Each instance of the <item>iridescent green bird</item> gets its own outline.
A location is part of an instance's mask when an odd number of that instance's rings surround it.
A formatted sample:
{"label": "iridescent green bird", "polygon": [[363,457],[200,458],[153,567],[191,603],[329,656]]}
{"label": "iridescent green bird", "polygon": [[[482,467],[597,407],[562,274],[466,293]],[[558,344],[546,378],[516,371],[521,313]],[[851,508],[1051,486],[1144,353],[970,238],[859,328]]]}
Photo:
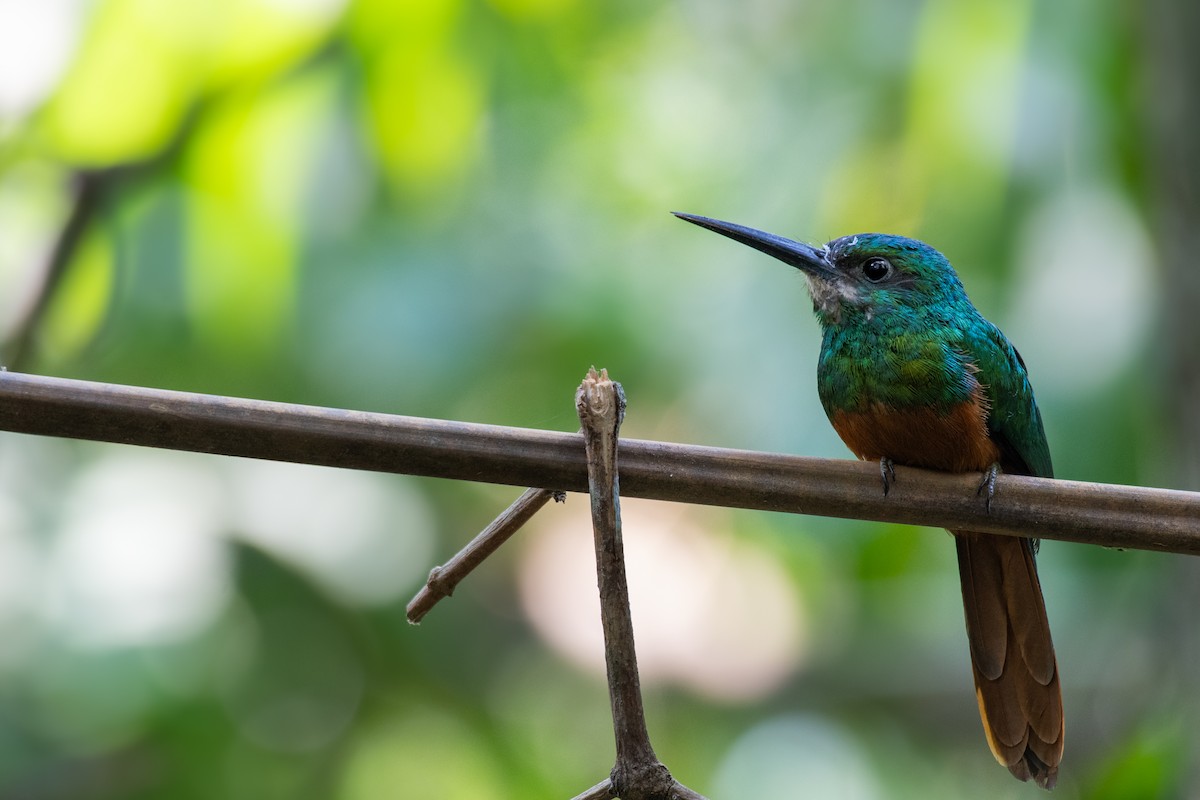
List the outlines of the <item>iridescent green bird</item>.
{"label": "iridescent green bird", "polygon": [[[1025,364],[1005,335],[974,308],[949,261],[930,245],[905,237],[873,233],[842,237],[819,248],[724,221],[680,213],[678,217],[747,245],[800,269],[806,278],[823,337],[817,372],[819,397],[835,430],[858,458],[879,461],[886,495],[893,463],[954,472],[982,471],[989,505],[997,471],[1052,478],[1051,459]],[[1036,540],[954,530],[977,700],[988,743],[997,760],[1021,780],[1032,779],[1044,788],[1053,788],[1063,751],[1064,720],[1057,665],[1035,562]]]}

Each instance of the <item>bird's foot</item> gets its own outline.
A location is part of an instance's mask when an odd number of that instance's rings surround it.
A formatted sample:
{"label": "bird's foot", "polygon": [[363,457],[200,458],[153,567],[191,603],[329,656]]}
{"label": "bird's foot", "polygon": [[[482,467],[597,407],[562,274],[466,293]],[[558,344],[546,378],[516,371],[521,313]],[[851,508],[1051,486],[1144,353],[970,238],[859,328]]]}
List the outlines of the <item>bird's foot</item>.
{"label": "bird's foot", "polygon": [[896,481],[896,474],[892,459],[886,457],[882,457],[879,462],[880,472],[884,496],[888,495],[891,484]]}
{"label": "bird's foot", "polygon": [[986,510],[990,513],[993,498],[995,494],[995,485],[997,476],[1000,474],[1000,467],[998,463],[993,463],[988,469],[984,471],[982,479],[977,489],[976,496],[985,495],[986,501]]}

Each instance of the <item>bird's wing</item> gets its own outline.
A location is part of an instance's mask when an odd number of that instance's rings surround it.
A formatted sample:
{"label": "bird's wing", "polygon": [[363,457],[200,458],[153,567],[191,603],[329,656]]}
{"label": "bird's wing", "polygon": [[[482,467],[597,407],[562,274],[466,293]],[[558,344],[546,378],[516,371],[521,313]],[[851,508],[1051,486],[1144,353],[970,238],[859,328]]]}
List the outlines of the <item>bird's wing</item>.
{"label": "bird's wing", "polygon": [[968,334],[966,343],[970,356],[978,368],[977,378],[985,389],[991,408],[988,419],[989,435],[1001,451],[1001,467],[1005,472],[1053,478],[1053,468],[1040,414],[1023,360],[1018,352],[998,328],[984,320],[984,324]]}

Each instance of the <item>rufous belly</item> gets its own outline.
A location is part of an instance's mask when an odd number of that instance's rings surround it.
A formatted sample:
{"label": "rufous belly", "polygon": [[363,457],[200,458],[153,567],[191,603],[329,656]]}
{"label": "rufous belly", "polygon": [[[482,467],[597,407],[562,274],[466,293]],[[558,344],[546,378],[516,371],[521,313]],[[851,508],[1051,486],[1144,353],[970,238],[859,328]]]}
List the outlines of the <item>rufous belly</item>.
{"label": "rufous belly", "polygon": [[831,417],[831,423],[846,445],[860,458],[866,460],[890,459],[899,464],[957,472],[983,471],[999,461],[1001,451],[989,437],[987,429],[987,407],[982,403],[974,400],[956,405],[945,411],[940,411],[932,407],[899,409],[877,403],[856,411],[837,411]]}

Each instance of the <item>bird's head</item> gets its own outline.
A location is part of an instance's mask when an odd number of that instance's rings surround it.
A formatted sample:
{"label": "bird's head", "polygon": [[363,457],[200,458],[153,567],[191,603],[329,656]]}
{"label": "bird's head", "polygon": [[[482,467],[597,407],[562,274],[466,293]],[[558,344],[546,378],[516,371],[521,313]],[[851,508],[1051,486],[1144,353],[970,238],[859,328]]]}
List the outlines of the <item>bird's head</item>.
{"label": "bird's head", "polygon": [[939,251],[920,241],[896,235],[868,233],[842,237],[817,247],[751,228],[705,217],[675,212],[678,217],[759,250],[801,270],[807,279],[816,314],[824,327],[851,324],[883,314],[916,311],[938,303],[969,302],[954,269]]}

